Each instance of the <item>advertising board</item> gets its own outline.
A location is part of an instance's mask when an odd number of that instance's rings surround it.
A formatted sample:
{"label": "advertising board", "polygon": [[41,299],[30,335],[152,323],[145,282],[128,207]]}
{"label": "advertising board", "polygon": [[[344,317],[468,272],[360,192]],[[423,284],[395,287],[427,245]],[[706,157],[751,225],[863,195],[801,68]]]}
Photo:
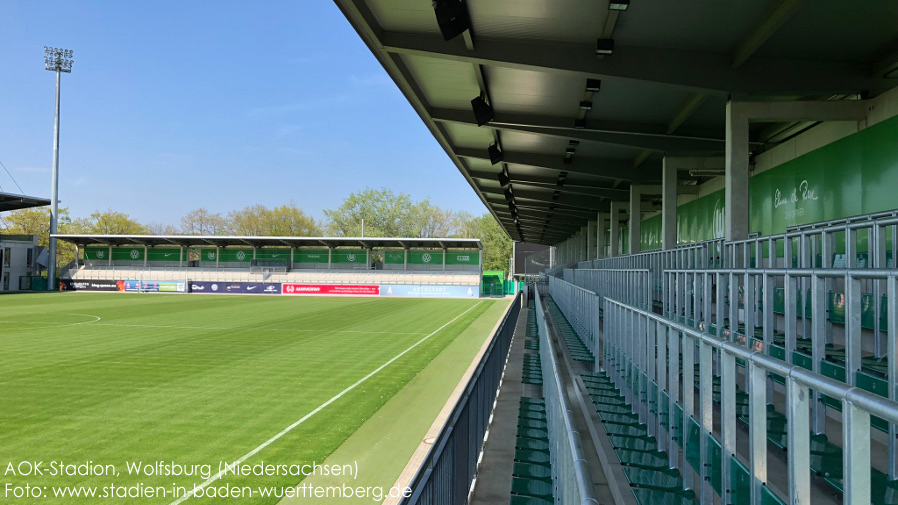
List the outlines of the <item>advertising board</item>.
{"label": "advertising board", "polygon": [[380,296],[416,297],[449,298],[475,298],[479,296],[479,286],[449,285],[385,285],[380,285]]}
{"label": "advertising board", "polygon": [[347,284],[343,285],[339,284],[302,284],[286,283],[282,285],[282,294],[289,295],[339,295],[362,296],[362,295],[375,296],[379,295],[381,290],[379,285],[353,285]]}
{"label": "advertising board", "polygon": [[189,293],[196,293],[231,294],[267,294],[269,295],[282,293],[280,283],[235,282],[219,282],[197,281],[192,281],[188,283]]}

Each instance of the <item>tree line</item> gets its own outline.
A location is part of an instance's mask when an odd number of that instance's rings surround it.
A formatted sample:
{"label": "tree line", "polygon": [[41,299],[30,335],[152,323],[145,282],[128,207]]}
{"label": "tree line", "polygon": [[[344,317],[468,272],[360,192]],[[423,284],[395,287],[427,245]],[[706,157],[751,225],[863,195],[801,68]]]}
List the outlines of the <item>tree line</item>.
{"label": "tree line", "polygon": [[[295,202],[270,208],[259,204],[224,213],[215,213],[203,208],[195,209],[182,216],[177,224],[152,222],[144,224],[121,212],[113,210],[96,211],[85,217],[72,218],[67,208],[59,208],[58,230],[60,234],[161,235],[315,236],[357,237],[362,235],[362,220],[365,226],[364,235],[373,237],[448,238],[478,238],[484,245],[484,270],[507,270],[512,251],[512,241],[489,212],[478,217],[463,211],[442,209],[427,198],[418,202],[407,194],[394,192],[386,188],[366,188],[348,196],[337,209],[324,210],[324,220],[315,219],[296,206]],[[49,208],[33,208],[8,212],[0,217],[0,228],[6,234],[38,235],[40,246],[47,247],[49,240]],[[58,264],[65,265],[74,260],[75,248],[70,243],[58,242]]]}

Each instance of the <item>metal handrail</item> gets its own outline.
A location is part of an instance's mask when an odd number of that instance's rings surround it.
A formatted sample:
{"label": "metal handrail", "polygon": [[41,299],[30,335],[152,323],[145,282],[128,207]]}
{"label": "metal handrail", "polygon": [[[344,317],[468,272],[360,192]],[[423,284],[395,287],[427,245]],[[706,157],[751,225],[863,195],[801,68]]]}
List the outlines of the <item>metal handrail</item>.
{"label": "metal handrail", "polygon": [[535,300],[540,346],[540,357],[543,379],[543,392],[546,402],[547,425],[549,434],[553,481],[556,489],[555,504],[598,505],[589,467],[585,457],[580,434],[575,428],[565,388],[557,368],[557,356],[552,340],[549,336],[547,323],[539,288],[536,287]]}

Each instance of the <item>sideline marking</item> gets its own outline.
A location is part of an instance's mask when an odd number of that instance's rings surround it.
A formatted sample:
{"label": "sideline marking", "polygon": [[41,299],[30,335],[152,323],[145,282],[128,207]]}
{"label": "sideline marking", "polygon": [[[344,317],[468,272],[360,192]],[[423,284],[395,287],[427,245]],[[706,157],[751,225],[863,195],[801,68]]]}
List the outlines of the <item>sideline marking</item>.
{"label": "sideline marking", "polygon": [[[481,304],[484,300],[481,300],[439,328],[412,345],[364,377],[345,389],[298,420],[251,451],[232,463],[238,465],[244,462],[291,431],[298,426],[358,386],[419,345]],[[194,485],[191,491],[174,501],[169,505],[178,505],[193,496],[195,490],[202,490],[223,476],[224,471],[220,471],[198,486]]]}

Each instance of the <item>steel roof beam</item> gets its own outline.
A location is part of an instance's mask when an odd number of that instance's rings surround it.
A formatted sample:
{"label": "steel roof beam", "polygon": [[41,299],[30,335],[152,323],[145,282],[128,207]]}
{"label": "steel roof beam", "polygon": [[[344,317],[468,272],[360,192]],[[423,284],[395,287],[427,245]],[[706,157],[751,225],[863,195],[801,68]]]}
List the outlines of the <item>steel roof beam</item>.
{"label": "steel roof beam", "polygon": [[[509,164],[525,166],[605,178],[618,179],[629,181],[661,181],[661,167],[648,166],[637,169],[633,169],[631,162],[627,160],[579,157],[574,155],[568,164],[564,164],[564,157],[560,155],[550,155],[534,153],[521,153],[510,152],[504,153],[504,161]],[[455,148],[456,155],[465,158],[488,160],[488,155],[485,150],[465,148]]]}
{"label": "steel roof beam", "polygon": [[870,75],[868,65],[856,63],[801,60],[756,56],[737,68],[732,68],[733,59],[729,54],[616,44],[612,58],[597,59],[594,44],[575,44],[530,40],[478,38],[477,48],[471,52],[460,39],[446,42],[440,36],[384,31],[380,39],[383,49],[391,53],[410,54],[503,67],[578,75],[587,78],[633,80],[653,83],[685,90],[726,96],[730,94],[855,93],[865,90],[881,91],[889,87],[881,77]]}

